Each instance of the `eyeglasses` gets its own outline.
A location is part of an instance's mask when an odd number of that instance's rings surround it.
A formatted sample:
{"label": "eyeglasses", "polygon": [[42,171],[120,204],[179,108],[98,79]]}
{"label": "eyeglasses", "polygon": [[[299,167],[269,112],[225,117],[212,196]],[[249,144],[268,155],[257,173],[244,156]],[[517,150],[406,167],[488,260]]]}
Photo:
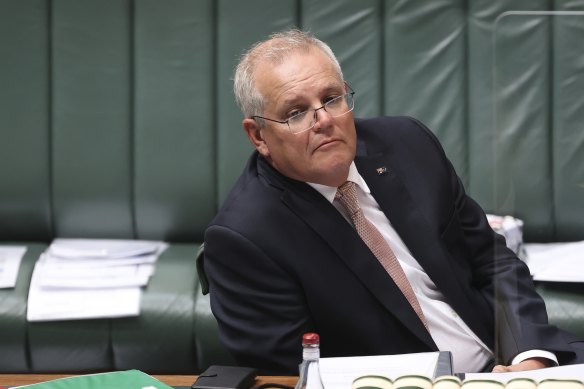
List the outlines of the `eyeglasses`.
{"label": "eyeglasses", "polygon": [[333,117],[338,117],[346,114],[350,112],[354,109],[354,97],[355,93],[349,85],[347,85],[350,92],[344,94],[326,101],[321,107],[313,109],[314,108],[299,112],[295,112],[286,120],[282,121],[259,116],[254,116],[250,117],[253,119],[257,118],[283,124],[287,124],[290,131],[294,134],[298,134],[311,129],[316,124],[317,118],[317,111],[323,109]]}

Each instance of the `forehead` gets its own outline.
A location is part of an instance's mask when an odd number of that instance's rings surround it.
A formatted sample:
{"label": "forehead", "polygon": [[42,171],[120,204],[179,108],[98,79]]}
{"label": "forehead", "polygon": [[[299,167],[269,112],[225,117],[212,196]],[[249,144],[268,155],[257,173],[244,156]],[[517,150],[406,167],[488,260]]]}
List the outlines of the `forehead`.
{"label": "forehead", "polygon": [[343,83],[332,61],[327,55],[317,48],[313,48],[309,50],[295,51],[290,53],[276,63],[269,61],[264,61],[257,66],[255,74],[256,86],[259,91],[264,97],[266,103],[281,103],[306,94],[311,91],[315,92],[337,88],[342,88]]}

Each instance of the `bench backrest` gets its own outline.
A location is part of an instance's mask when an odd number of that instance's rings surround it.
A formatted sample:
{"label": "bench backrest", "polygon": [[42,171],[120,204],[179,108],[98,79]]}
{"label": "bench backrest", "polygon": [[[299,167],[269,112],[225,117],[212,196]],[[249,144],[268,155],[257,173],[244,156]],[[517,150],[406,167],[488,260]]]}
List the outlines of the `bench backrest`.
{"label": "bench backrest", "polygon": [[584,18],[517,16],[507,11],[584,10],[584,3],[565,0],[411,1],[337,0],[324,2],[315,0],[91,0],[5,0],[0,3],[0,240],[48,241],[57,236],[160,239],[189,242],[202,240],[204,229],[240,173],[251,148],[240,127],[241,117],[231,93],[232,69],[241,50],[270,33],[293,25],[308,29],[332,45],[342,64],[346,78],[357,92],[356,115],[361,117],[389,114],[410,115],[420,118],[437,134],[470,192],[488,212],[511,213],[525,220],[527,239],[541,241],[584,239],[584,87],[582,42]]}

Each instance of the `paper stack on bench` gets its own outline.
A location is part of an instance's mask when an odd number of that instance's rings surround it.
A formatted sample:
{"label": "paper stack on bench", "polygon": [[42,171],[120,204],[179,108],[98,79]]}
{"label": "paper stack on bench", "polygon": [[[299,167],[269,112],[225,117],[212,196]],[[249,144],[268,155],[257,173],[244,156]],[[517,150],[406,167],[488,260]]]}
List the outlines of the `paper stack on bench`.
{"label": "paper stack on bench", "polygon": [[562,282],[575,282],[580,283],[584,282],[584,241],[579,241],[575,242],[535,243],[525,244],[528,255],[528,259],[527,264],[535,281]]}
{"label": "paper stack on bench", "polygon": [[28,321],[43,321],[100,318],[112,318],[139,315],[142,287],[146,286],[154,270],[158,256],[168,247],[167,243],[155,241],[87,239],[56,239],[37,261],[32,277],[29,291],[27,317]]}
{"label": "paper stack on bench", "polygon": [[492,229],[496,232],[505,237],[507,247],[511,249],[521,259],[525,261],[527,258],[527,254],[524,247],[523,234],[523,230],[524,222],[520,219],[508,215],[504,216],[491,214],[487,214],[487,219]]}

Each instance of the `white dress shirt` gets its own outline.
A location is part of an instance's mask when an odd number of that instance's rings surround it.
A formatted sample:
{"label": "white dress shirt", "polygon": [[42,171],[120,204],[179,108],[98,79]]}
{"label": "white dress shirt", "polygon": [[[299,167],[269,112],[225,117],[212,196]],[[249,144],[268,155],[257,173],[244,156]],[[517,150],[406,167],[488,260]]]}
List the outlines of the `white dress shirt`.
{"label": "white dress shirt", "polygon": [[[476,372],[483,368],[493,356],[493,353],[463,321],[449,304],[444,295],[440,292],[421,266],[413,256],[375,200],[363,178],[358,172],[354,163],[352,162],[347,180],[357,184],[357,194],[360,206],[365,216],[380,232],[394,252],[405,273],[415,293],[426,318],[430,333],[439,350],[447,350],[452,352],[453,358],[453,368],[455,372]],[[344,208],[338,201],[334,201],[337,188],[318,184],[308,183],[320,193],[337,208],[349,223],[351,222]],[[512,362],[513,364],[534,356],[548,358],[557,363],[554,353],[540,350],[532,350],[517,355]]]}

